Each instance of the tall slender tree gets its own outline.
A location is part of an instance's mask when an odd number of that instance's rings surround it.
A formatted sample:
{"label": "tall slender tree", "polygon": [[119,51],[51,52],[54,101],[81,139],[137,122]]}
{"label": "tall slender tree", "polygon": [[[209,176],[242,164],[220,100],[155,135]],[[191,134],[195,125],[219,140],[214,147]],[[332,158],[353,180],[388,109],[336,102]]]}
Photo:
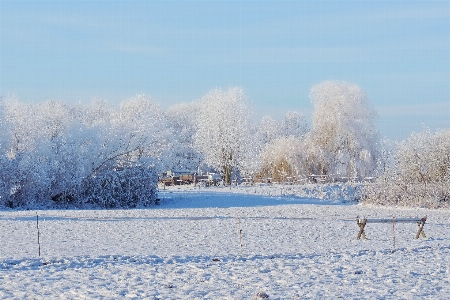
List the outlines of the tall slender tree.
{"label": "tall slender tree", "polygon": [[211,91],[201,99],[197,125],[197,129],[194,140],[196,148],[205,155],[205,162],[213,168],[220,170],[226,184],[230,184],[233,169],[239,170],[243,168],[242,164],[250,153],[249,149],[252,145],[249,141],[249,111],[242,88],[234,87],[225,91],[217,89]]}

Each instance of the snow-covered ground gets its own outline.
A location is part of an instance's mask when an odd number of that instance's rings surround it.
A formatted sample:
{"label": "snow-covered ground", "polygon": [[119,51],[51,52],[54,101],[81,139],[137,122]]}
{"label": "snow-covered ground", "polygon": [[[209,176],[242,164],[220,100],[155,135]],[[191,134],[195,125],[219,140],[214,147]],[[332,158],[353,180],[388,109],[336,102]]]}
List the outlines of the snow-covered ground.
{"label": "snow-covered ground", "polygon": [[[156,208],[129,210],[90,210],[0,211],[0,298],[8,299],[262,299],[266,296],[273,299],[447,299],[450,294],[450,222],[448,210],[437,210],[370,207],[330,200],[318,200],[296,196],[291,193],[266,192],[276,189],[226,188],[175,188],[160,192],[161,204]],[[367,240],[355,240],[359,229],[355,220],[357,215],[376,218],[428,216],[425,228],[427,239],[413,239],[418,227],[413,223],[395,224],[395,250],[392,224],[367,224],[366,229]],[[39,230],[41,257],[38,256],[36,214],[39,214]],[[240,229],[242,229],[242,249],[240,245]]]}

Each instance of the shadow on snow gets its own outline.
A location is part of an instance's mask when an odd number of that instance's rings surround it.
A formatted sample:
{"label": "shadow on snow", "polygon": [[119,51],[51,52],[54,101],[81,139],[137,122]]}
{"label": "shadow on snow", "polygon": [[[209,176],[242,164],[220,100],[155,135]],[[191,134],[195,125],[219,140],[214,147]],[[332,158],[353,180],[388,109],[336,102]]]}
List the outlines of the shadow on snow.
{"label": "shadow on snow", "polygon": [[273,206],[299,204],[330,205],[349,205],[345,203],[339,200],[324,200],[312,198],[300,197],[294,195],[272,196],[230,193],[224,192],[202,191],[175,191],[159,191],[159,197],[161,200],[160,209],[177,208],[220,208],[243,207]]}

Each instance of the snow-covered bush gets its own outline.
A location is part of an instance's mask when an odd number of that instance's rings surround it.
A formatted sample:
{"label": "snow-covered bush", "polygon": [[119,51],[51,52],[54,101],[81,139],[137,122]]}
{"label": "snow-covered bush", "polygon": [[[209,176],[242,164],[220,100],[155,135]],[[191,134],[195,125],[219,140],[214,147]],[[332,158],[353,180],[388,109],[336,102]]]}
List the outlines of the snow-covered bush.
{"label": "snow-covered bush", "polygon": [[72,190],[73,193],[61,195],[58,199],[53,200],[60,205],[69,204],[82,207],[119,208],[124,208],[147,207],[155,203],[157,187],[157,174],[152,168],[137,166],[105,170],[97,175],[86,178],[81,185]]}
{"label": "snow-covered bush", "polygon": [[450,129],[440,130],[433,134],[428,128],[422,132],[418,133],[412,133],[408,139],[400,143],[395,153],[393,163],[385,169],[383,173],[378,177],[375,183],[367,185],[364,191],[363,202],[387,205],[418,206],[423,207],[448,207],[450,203]]}
{"label": "snow-covered bush", "polygon": [[398,173],[406,182],[417,183],[428,183],[441,181],[449,175],[450,171],[450,129],[440,130],[433,134],[428,128],[420,133],[412,133],[410,137],[399,146],[396,157]]}
{"label": "snow-covered bush", "polygon": [[[159,126],[162,122],[161,114],[146,96],[138,96],[124,102],[119,110],[109,109],[104,101],[95,100],[91,106],[77,106],[72,108],[59,101],[51,101],[35,104],[22,103],[16,98],[3,100],[0,106],[1,124],[2,130],[0,152],[0,206],[19,207],[51,206],[62,199],[75,204],[84,203],[80,196],[87,197],[86,191],[91,190],[86,187],[86,183],[94,184],[106,176],[120,178],[121,184],[133,185],[126,175],[135,172],[144,176],[143,181],[150,181],[156,184],[156,177],[148,172],[154,172],[156,157],[163,147],[159,147],[155,141],[161,142],[163,132]],[[140,199],[135,203],[129,199],[119,205],[123,208],[128,202],[131,206],[142,205],[152,202],[153,198],[146,202]],[[111,191],[103,188],[102,193],[116,195]],[[156,193],[156,187],[150,187],[149,194]],[[105,207],[112,205],[100,206],[108,202],[98,202],[98,206]],[[137,171],[145,167],[147,172]],[[127,171],[116,171],[120,169]],[[102,184],[106,184],[105,179]]]}
{"label": "snow-covered bush", "polygon": [[278,197],[282,196],[303,198],[327,200],[333,200],[345,202],[359,202],[361,198],[364,185],[363,183],[346,182],[348,183],[330,183],[314,184],[310,183],[298,185],[275,184],[265,185],[260,185],[255,188],[246,186],[243,188],[239,189],[239,192],[251,194],[255,194],[267,196],[274,196]]}

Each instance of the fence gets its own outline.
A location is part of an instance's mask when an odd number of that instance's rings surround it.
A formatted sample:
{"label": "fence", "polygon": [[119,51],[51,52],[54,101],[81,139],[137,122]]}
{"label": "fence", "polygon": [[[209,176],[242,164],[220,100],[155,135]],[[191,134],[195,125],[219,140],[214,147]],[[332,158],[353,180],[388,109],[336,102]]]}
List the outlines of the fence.
{"label": "fence", "polygon": [[[160,256],[225,255],[265,255],[302,253],[302,254],[334,251],[341,252],[345,249],[351,250],[349,244],[355,237],[350,229],[352,220],[302,217],[297,218],[241,216],[167,216],[157,216],[158,210],[153,210],[153,216],[146,216],[143,209],[144,215],[140,215],[135,212],[130,216],[118,216],[122,211],[99,211],[97,216],[95,211],[86,212],[91,216],[82,216],[83,211],[68,211],[65,216],[63,210],[60,215],[40,215],[37,229],[35,215],[12,218],[0,218],[0,224],[3,229],[0,234],[1,243],[0,250],[0,257],[27,257],[40,255],[44,256],[117,255],[155,255]],[[411,245],[410,227],[397,229],[397,243]],[[386,249],[386,244],[382,234],[374,232],[372,241],[377,241],[371,246],[375,249]],[[39,234],[39,240],[37,245],[37,234]]]}

